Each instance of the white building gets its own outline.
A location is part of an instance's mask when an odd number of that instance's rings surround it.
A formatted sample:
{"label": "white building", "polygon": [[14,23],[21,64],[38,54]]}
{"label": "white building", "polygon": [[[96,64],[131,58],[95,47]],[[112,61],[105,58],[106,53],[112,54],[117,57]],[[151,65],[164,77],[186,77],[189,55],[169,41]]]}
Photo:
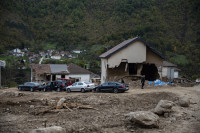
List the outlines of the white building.
{"label": "white building", "polygon": [[78,54],[82,53],[82,51],[80,50],[74,50],[71,52]]}
{"label": "white building", "polygon": [[89,81],[91,80],[91,76],[93,73],[75,64],[72,63],[68,65],[66,64],[32,64],[30,65],[31,69],[31,77],[32,81],[38,82],[40,83],[48,81],[54,81],[58,79],[70,79],[74,81]]}
{"label": "white building", "polygon": [[180,70],[176,68],[178,66],[172,63],[167,61],[163,61],[162,67],[162,71],[159,72],[161,78],[162,76],[162,79],[168,81],[172,81],[174,78],[178,78],[179,76],[179,72]]}
{"label": "white building", "polygon": [[17,49],[12,50],[13,55],[16,56],[20,57],[21,55],[23,57],[24,56],[24,52],[22,52],[19,48],[15,48]]}
{"label": "white building", "polygon": [[52,56],[51,55],[51,59],[55,59],[60,60],[61,58],[61,56],[57,54],[56,54]]}
{"label": "white building", "polygon": [[17,48],[13,50],[13,53],[21,53],[22,51],[18,48]]}

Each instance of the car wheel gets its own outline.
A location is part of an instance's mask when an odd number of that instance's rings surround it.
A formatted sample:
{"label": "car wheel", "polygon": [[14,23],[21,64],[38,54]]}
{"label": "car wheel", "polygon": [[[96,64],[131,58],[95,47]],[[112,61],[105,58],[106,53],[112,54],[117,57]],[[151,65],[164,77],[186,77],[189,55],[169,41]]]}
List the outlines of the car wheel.
{"label": "car wheel", "polygon": [[68,93],[72,92],[71,91],[68,87],[66,91],[68,92],[66,93]]}
{"label": "car wheel", "polygon": [[30,90],[32,92],[35,90],[31,87]]}
{"label": "car wheel", "polygon": [[18,87],[18,90],[21,91],[23,89],[20,87]]}
{"label": "car wheel", "polygon": [[85,89],[82,88],[81,91],[83,94],[85,91]]}
{"label": "car wheel", "polygon": [[96,92],[100,92],[100,89],[98,88],[96,88]]}
{"label": "car wheel", "polygon": [[60,92],[62,90],[59,88],[58,87],[57,92]]}
{"label": "car wheel", "polygon": [[118,93],[118,89],[116,88],[114,88],[113,92],[116,93]]}

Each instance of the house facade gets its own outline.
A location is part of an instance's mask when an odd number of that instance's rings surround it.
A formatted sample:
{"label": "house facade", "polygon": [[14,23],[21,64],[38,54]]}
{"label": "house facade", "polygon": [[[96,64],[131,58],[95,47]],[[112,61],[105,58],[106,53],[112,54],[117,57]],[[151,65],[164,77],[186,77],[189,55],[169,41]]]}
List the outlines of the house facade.
{"label": "house facade", "polygon": [[24,56],[24,52],[22,52],[19,48],[15,48],[17,49],[12,50],[13,55],[16,56],[21,57],[19,56],[23,57]]}
{"label": "house facade", "polygon": [[164,81],[171,81],[175,78],[178,78],[179,76],[179,72],[180,70],[176,68],[178,66],[172,63],[167,61],[163,61],[162,67],[162,71],[159,72],[160,75]]}
{"label": "house facade", "polygon": [[61,56],[57,54],[56,54],[52,56],[51,55],[51,59],[55,59],[60,60],[61,58]]}
{"label": "house facade", "polygon": [[31,69],[31,81],[37,82],[39,83],[51,81],[55,81],[62,78],[63,79],[70,79],[74,81],[74,82],[79,81],[90,81],[91,79],[91,74],[93,73],[75,64],[72,63],[68,65],[66,64],[32,64],[30,65]]}
{"label": "house facade", "polygon": [[101,55],[100,54],[101,62],[101,83],[103,83],[107,81],[118,81],[121,79],[125,78],[129,78],[136,79],[141,77],[141,75],[145,75],[146,80],[154,80],[160,78],[158,71],[158,67],[161,66],[164,58],[161,54],[152,48],[148,43],[137,37],[125,41],[117,45],[111,49]]}

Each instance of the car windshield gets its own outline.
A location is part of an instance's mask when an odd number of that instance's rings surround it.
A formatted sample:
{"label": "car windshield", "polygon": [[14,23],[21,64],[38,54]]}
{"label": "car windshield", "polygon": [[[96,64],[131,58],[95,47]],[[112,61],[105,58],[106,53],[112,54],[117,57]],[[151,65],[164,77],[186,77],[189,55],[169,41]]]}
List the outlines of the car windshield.
{"label": "car windshield", "polygon": [[89,82],[83,82],[86,84],[92,84]]}
{"label": "car windshield", "polygon": [[24,82],[24,85],[28,85],[29,83],[30,82],[26,82],[25,84]]}
{"label": "car windshield", "polygon": [[41,84],[37,83],[31,83],[31,85],[39,86]]}
{"label": "car windshield", "polygon": [[107,83],[103,83],[102,86],[107,86],[109,84]]}

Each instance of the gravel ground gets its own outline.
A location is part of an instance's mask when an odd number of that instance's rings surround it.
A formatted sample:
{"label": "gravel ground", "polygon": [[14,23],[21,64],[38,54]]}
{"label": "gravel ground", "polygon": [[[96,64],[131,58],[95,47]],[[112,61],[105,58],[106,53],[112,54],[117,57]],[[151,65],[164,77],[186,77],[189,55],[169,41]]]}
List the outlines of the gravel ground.
{"label": "gravel ground", "polygon": [[[112,94],[114,93],[94,93],[90,92],[86,93],[77,93],[55,92],[40,92],[18,91],[17,88],[1,89],[0,92],[0,132],[5,133],[25,133],[29,132],[33,129],[52,126],[60,126],[66,129],[67,133],[86,133],[90,132],[103,133],[128,133],[132,132],[139,133],[154,133],[159,132],[172,133],[198,133],[200,130],[200,86],[188,87],[178,87],[164,86],[166,87],[145,88],[147,89],[132,88],[128,91],[124,93]],[[169,118],[160,117],[160,121],[159,128],[148,129],[137,126],[125,119],[124,114],[135,111],[142,111],[153,110],[157,104],[161,99],[168,100],[178,103],[178,100],[185,97],[190,99],[191,103],[189,107],[180,107],[177,103],[173,108],[174,111]],[[77,103],[83,105],[89,105],[93,109],[88,109],[72,108],[71,110],[67,109],[56,109],[48,106],[44,101],[57,101],[63,97],[64,97],[68,103]]]}

